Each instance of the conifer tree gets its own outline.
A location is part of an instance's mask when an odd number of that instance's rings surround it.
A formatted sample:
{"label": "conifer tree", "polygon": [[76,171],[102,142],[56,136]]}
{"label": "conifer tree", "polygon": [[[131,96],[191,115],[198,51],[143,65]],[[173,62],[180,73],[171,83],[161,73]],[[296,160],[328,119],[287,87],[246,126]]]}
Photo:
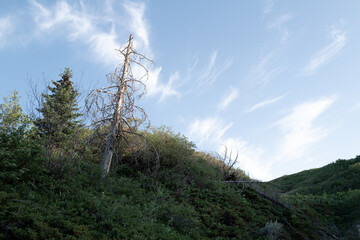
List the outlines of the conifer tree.
{"label": "conifer tree", "polygon": [[36,120],[35,124],[38,128],[40,133],[45,139],[48,152],[60,147],[60,145],[67,143],[74,133],[81,125],[78,119],[82,114],[80,114],[76,99],[79,95],[78,91],[73,87],[73,83],[71,80],[72,76],[72,71],[68,68],[60,75],[61,79],[57,81],[51,81],[54,87],[48,86],[49,94],[42,94],[43,99],[41,107],[36,110],[41,113],[41,117]]}

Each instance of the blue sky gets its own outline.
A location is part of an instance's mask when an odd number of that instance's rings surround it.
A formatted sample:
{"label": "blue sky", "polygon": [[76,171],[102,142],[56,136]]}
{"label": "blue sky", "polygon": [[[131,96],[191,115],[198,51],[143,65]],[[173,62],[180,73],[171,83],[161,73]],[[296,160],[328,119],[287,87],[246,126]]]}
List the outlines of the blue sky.
{"label": "blue sky", "polygon": [[199,150],[222,153],[225,145],[239,156],[239,166],[255,178],[266,180],[307,169],[323,166],[340,158],[350,158],[360,154],[360,127],[360,97],[359,93],[360,59],[360,1],[278,1],[274,0],[244,1],[187,0],[177,1],[123,1],[119,0],[65,1],[24,0],[24,1],[0,1],[0,60],[1,80],[0,96],[6,96],[15,88],[21,93],[23,106],[28,105],[29,79],[41,87],[44,81],[57,80],[59,73],[69,66],[74,72],[74,80],[85,93],[87,89],[106,86],[106,74],[112,72],[120,61],[115,50],[125,45],[130,33],[134,33],[134,44],[136,49],[155,61],[155,66],[151,67],[147,94],[139,103],[147,111],[153,126],[166,125],[185,135],[196,144]]}

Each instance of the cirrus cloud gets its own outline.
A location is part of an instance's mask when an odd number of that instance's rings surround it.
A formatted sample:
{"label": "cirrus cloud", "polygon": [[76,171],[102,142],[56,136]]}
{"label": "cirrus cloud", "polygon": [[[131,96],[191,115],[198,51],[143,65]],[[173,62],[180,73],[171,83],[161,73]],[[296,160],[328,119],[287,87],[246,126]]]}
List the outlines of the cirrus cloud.
{"label": "cirrus cloud", "polygon": [[11,17],[3,17],[1,18],[0,19],[0,49],[4,47],[5,47],[6,44],[8,40],[7,38],[10,36],[14,29],[14,25],[11,19]]}
{"label": "cirrus cloud", "polygon": [[330,33],[331,39],[332,37],[332,42],[328,45],[323,48],[313,55],[308,63],[303,69],[303,73],[306,74],[313,74],[317,69],[326,64],[330,62],[343,48],[346,44],[347,40],[346,32],[334,26]]}
{"label": "cirrus cloud", "polygon": [[305,102],[293,108],[290,114],[282,119],[275,123],[284,134],[280,143],[278,153],[276,158],[288,161],[296,160],[302,157],[311,146],[322,139],[327,135],[328,131],[320,126],[314,126],[314,123],[321,114],[333,104],[336,99],[336,95],[335,96],[327,97],[314,101]]}

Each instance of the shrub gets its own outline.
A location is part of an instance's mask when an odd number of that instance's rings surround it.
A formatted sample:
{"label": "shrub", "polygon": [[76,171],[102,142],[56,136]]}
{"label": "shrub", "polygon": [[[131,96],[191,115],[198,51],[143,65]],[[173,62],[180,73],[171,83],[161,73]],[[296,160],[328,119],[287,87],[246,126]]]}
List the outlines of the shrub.
{"label": "shrub", "polygon": [[277,223],[277,219],[275,222],[271,221],[266,223],[266,225],[262,228],[260,229],[260,233],[262,234],[266,234],[270,240],[276,240],[280,239],[282,232],[283,228],[283,224],[278,222]]}

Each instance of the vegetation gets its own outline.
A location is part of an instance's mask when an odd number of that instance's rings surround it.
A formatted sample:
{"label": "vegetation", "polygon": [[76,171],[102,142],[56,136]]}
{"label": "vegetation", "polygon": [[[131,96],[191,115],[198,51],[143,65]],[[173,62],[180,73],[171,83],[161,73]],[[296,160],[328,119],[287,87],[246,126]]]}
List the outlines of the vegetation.
{"label": "vegetation", "polygon": [[[309,217],[303,213],[297,213],[295,220],[293,210],[276,204],[264,198],[252,189],[238,184],[229,184],[224,182],[223,163],[210,155],[194,151],[195,146],[184,137],[166,128],[153,129],[143,134],[151,141],[159,153],[160,167],[157,171],[152,171],[151,165],[156,161],[154,147],[141,148],[136,152],[132,151],[126,152],[120,162],[112,166],[109,177],[101,180],[100,160],[96,157],[97,145],[90,145],[87,154],[77,156],[76,160],[60,162],[56,169],[45,164],[48,160],[45,154],[46,147],[43,140],[31,126],[25,121],[19,127],[11,129],[3,125],[0,130],[0,203],[2,207],[0,211],[0,239],[271,239],[275,234],[283,239],[321,239]],[[237,179],[244,177],[242,171],[237,171]],[[26,115],[20,111],[22,118],[26,119]],[[16,107],[16,98],[12,103]]]}
{"label": "vegetation", "polygon": [[[152,62],[143,55],[136,52],[132,46],[134,36],[130,35],[128,43],[125,48],[117,50],[118,54],[124,57],[124,62],[117,67],[113,73],[107,75],[109,86],[93,90],[86,100],[86,106],[88,110],[92,115],[93,119],[93,124],[96,125],[106,132],[106,136],[104,140],[105,147],[102,159],[102,167],[103,171],[102,176],[104,179],[108,174],[111,166],[113,155],[117,156],[120,151],[116,152],[117,147],[122,147],[123,142],[120,140],[128,141],[128,134],[134,134],[141,137],[136,131],[140,125],[147,121],[147,116],[145,112],[142,108],[135,104],[135,100],[141,98],[145,93],[146,87],[144,82],[148,77],[148,71],[142,61],[145,60]],[[132,68],[137,68],[134,75]]]}
{"label": "vegetation", "polygon": [[77,101],[79,93],[73,86],[71,69],[67,68],[60,76],[60,81],[52,81],[54,87],[48,86],[49,93],[42,94],[40,98],[39,117],[32,119],[24,113],[19,103],[20,95],[15,91],[0,104],[0,206],[0,239],[205,239],[289,239],[338,239],[342,237],[349,239],[360,239],[357,226],[360,222],[360,157],[348,161],[340,160],[323,168],[310,170],[277,179],[269,183],[253,181],[239,169],[234,169],[237,158],[233,159],[226,151],[223,157],[196,151],[193,143],[180,134],[176,134],[166,127],[139,130],[138,126],[147,119],[144,111],[134,104],[137,90],[142,89],[141,78],[137,80],[131,75],[131,63],[147,58],[131,49],[132,36],[130,36],[129,45],[119,52],[124,55],[125,63],[108,76],[112,86],[94,90],[87,99],[87,107],[94,110],[91,126],[82,126]]}
{"label": "vegetation", "polygon": [[20,98],[18,94],[19,94],[15,89],[8,97],[4,97],[3,100],[4,101],[0,106],[0,128],[4,130],[14,130],[27,123],[28,123],[29,119],[26,115],[22,114],[22,109],[19,102]]}
{"label": "vegetation", "polygon": [[81,126],[80,122],[78,119],[81,115],[77,106],[77,98],[80,94],[75,89],[71,80],[72,76],[72,71],[68,68],[60,75],[61,79],[57,81],[52,81],[54,87],[48,86],[49,93],[45,93],[41,94],[40,107],[36,110],[41,114],[34,122],[37,128],[38,132],[45,142],[47,157],[59,157],[59,153],[63,151],[68,151],[67,146],[71,145],[74,138],[74,134],[78,132]]}
{"label": "vegetation", "polygon": [[333,233],[338,236],[342,236],[346,239],[359,239],[360,235],[358,228],[360,221],[360,159],[360,155],[355,158],[350,160],[339,160],[324,167],[305,171],[273,180],[272,183],[276,184],[281,190],[285,192],[283,196],[284,200],[317,216],[317,219]]}

